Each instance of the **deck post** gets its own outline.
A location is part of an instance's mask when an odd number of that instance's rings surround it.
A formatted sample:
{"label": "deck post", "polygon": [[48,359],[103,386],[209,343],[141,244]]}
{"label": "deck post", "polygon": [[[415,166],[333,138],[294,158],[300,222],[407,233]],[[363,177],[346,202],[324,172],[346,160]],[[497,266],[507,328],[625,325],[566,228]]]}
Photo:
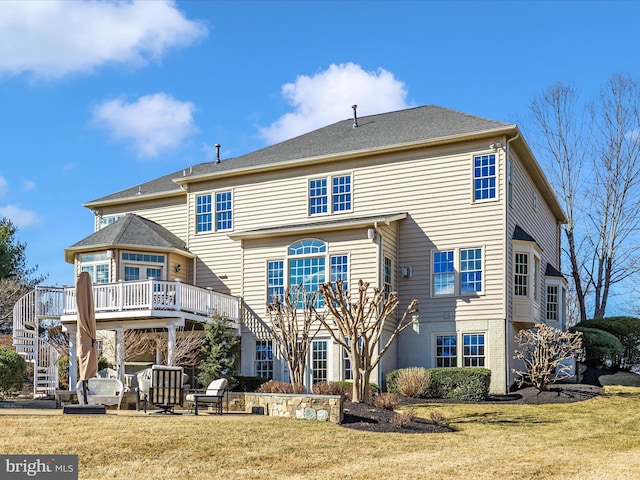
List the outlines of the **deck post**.
{"label": "deck post", "polygon": [[176,342],[176,329],[175,325],[167,325],[168,334],[167,359],[167,365],[172,366],[174,363]]}

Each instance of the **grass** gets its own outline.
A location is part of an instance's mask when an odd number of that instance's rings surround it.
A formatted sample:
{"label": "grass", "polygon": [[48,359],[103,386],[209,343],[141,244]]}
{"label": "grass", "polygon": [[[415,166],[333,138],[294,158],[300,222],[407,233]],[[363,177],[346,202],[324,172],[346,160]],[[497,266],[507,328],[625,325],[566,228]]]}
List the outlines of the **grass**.
{"label": "grass", "polygon": [[165,416],[126,412],[92,416],[66,415],[55,412],[1,409],[0,416],[3,434],[0,438],[0,452],[26,454],[78,454],[80,479],[187,479],[244,478],[248,479],[431,478],[518,479],[572,479],[635,478],[640,467],[640,387],[607,386],[605,396],[579,403],[543,405],[445,404],[426,404],[416,408],[416,414],[428,418],[432,412],[443,415],[459,432],[444,434],[378,434],[354,431],[333,424],[247,415],[199,416]]}

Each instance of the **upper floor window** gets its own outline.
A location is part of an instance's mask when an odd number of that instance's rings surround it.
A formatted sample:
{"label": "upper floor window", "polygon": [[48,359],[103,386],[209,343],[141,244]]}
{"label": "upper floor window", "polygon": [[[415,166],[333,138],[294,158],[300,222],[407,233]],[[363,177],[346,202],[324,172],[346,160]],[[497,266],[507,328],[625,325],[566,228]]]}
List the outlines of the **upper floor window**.
{"label": "upper floor window", "polygon": [[390,257],[384,256],[383,282],[385,298],[388,298],[393,288],[393,273],[392,260]]}
{"label": "upper floor window", "polygon": [[80,256],[80,270],[83,272],[88,272],[90,275],[93,283],[109,283],[110,279],[110,261],[108,253],[104,252],[105,253],[87,254]]}
{"label": "upper floor window", "polygon": [[496,198],[496,158],[495,154],[488,154],[474,156],[474,166],[473,171],[474,187],[474,201],[487,200]]}
{"label": "upper floor window", "polygon": [[[349,255],[327,255],[327,247],[324,242],[314,239],[306,239],[290,245],[287,251],[287,259],[272,260],[267,262],[267,304],[271,304],[275,297],[281,299],[285,292],[285,288],[293,288],[300,286],[308,296],[319,291],[322,284],[326,282],[334,283],[338,280],[342,280],[344,289],[348,289]],[[322,307],[325,303],[320,296],[316,302],[316,307]],[[299,309],[301,305],[302,299],[300,299]],[[329,265],[328,272],[325,266]]]}
{"label": "upper floor window", "polygon": [[122,257],[124,281],[132,281],[150,279],[163,280],[163,270],[166,256],[162,255],[137,253],[123,252]]}
{"label": "upper floor window", "polygon": [[196,198],[196,217],[197,233],[212,231],[212,201],[211,194],[207,194],[205,195],[198,195]]}
{"label": "upper floor window", "polygon": [[[233,226],[233,216],[232,191],[226,191],[222,192],[217,192],[214,197],[212,194],[196,195],[196,232],[200,233],[213,231],[214,227],[216,231],[232,230]],[[215,197],[215,204],[213,202]]]}
{"label": "upper floor window", "polygon": [[340,212],[351,211],[352,207],[352,179],[350,174],[312,179],[309,182],[309,215],[316,215]]}
{"label": "upper floor window", "polygon": [[284,298],[284,290],[285,286],[284,279],[284,262],[281,260],[269,261],[267,267],[267,298],[269,305],[277,300],[282,301]]}
{"label": "upper floor window", "polygon": [[559,319],[559,285],[547,285],[546,314],[546,321],[557,322]]}
{"label": "upper floor window", "polygon": [[462,248],[448,250],[438,251],[433,251],[433,271],[432,275],[433,291],[433,295],[437,296],[458,294],[465,295],[481,293],[483,289],[483,248]]}
{"label": "upper floor window", "polygon": [[230,190],[229,191],[216,193],[216,230],[220,231],[223,230],[232,230],[232,194]]}
{"label": "upper floor window", "polygon": [[526,253],[515,253],[515,259],[514,270],[515,274],[514,281],[514,294],[517,296],[527,297],[529,295],[528,291],[529,277],[529,255]]}
{"label": "upper floor window", "polygon": [[109,216],[104,216],[100,217],[100,220],[98,229],[101,229],[107,226],[124,217],[124,215],[111,215]]}

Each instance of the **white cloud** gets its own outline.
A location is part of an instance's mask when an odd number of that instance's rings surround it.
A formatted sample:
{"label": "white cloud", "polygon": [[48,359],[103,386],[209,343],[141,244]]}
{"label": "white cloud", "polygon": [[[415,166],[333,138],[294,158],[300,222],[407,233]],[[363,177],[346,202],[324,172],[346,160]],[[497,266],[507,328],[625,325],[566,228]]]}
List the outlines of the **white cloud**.
{"label": "white cloud", "polygon": [[349,117],[352,115],[351,105],[358,105],[357,114],[361,116],[403,109],[409,106],[406,101],[407,91],[404,83],[396,79],[392,73],[381,68],[374,72],[366,72],[358,64],[349,63],[337,65],[333,64],[326,70],[311,76],[299,75],[295,82],[282,85],[282,95],[295,110],[286,114],[268,127],[260,129],[261,136],[271,143],[282,141]]}
{"label": "white cloud", "polygon": [[156,157],[162,150],[174,148],[180,145],[185,138],[198,131],[193,120],[194,104],[190,102],[182,102],[165,93],[142,96],[134,102],[127,103],[121,99],[116,99],[104,102],[96,107],[93,112],[93,122],[107,129],[114,139],[132,141],[137,155],[141,157]]}
{"label": "white cloud", "polygon": [[0,176],[0,197],[2,197],[6,195],[8,191],[8,183],[4,177],[2,176]]}
{"label": "white cloud", "polygon": [[160,58],[169,47],[188,44],[205,35],[207,30],[203,23],[187,20],[172,1],[108,1],[98,2],[53,0],[41,1],[16,1],[2,1],[0,20],[0,72],[14,75],[30,73],[38,77],[56,78],[75,72],[85,72],[107,63],[145,64],[147,60]]}
{"label": "white cloud", "polygon": [[38,222],[38,215],[32,211],[23,209],[15,205],[8,205],[4,206],[0,206],[0,217],[8,217],[19,229],[31,226]]}
{"label": "white cloud", "polygon": [[36,184],[34,181],[27,179],[23,179],[22,183],[22,187],[24,191],[30,191],[35,189],[36,188]]}

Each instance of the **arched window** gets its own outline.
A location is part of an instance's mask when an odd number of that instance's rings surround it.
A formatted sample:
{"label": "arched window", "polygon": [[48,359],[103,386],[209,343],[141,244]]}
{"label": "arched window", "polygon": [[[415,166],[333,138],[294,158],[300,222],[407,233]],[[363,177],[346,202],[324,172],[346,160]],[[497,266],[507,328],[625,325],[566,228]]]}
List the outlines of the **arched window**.
{"label": "arched window", "polygon": [[[300,285],[307,294],[312,294],[319,291],[320,287],[325,281],[326,251],[326,243],[313,239],[306,239],[289,246],[288,253],[289,287],[294,287]],[[316,306],[320,307],[323,306],[323,300],[319,298]]]}
{"label": "arched window", "polygon": [[[271,304],[274,298],[281,298],[286,288],[293,288],[300,285],[309,295],[318,291],[323,283],[328,281],[334,282],[340,278],[344,283],[344,289],[348,288],[348,255],[328,255],[328,249],[326,243],[317,239],[305,239],[290,245],[287,250],[287,258],[267,261],[267,304]],[[323,298],[318,298],[316,307],[324,306]]]}

